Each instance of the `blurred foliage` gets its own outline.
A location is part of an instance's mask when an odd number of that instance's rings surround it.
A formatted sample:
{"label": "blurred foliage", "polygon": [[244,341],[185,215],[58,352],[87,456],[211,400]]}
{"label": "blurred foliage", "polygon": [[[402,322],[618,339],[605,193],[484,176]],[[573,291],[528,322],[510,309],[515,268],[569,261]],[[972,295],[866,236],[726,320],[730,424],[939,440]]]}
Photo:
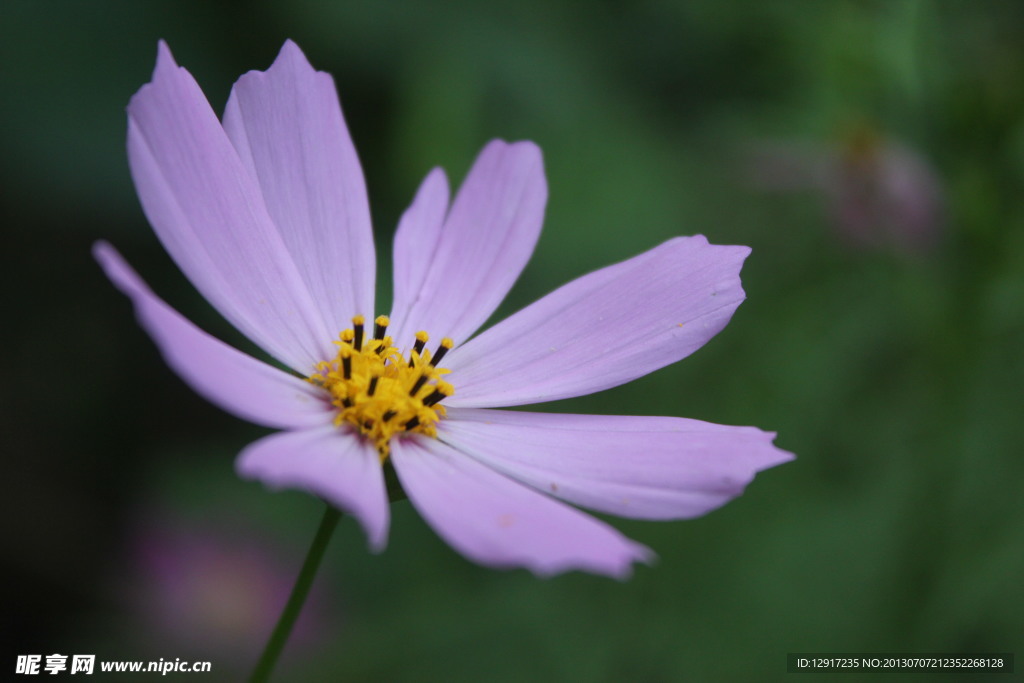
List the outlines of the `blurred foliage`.
{"label": "blurred foliage", "polygon": [[[141,520],[164,514],[202,526],[205,519],[287,550],[296,570],[317,523],[320,503],[301,492],[273,494],[233,476],[232,457],[261,431],[210,408],[171,374],[88,254],[94,239],[111,239],[159,293],[207,330],[252,351],[190,288],[163,253],[137,205],[124,158],[124,105],[151,72],[157,38],[165,38],[219,111],[239,73],[269,65],[285,37],[296,39],[316,67],[334,74],[367,175],[386,297],[392,229],[423,174],[437,164],[459,179],[489,138],[533,139],[543,147],[552,197],[538,251],[496,319],[585,272],[634,255],[676,234],[705,233],[712,242],[753,246],[743,276],[748,298],[725,331],[692,358],[623,387],[544,408],[557,411],[679,415],[777,430],[798,461],[760,475],[742,498],[700,520],[659,524],[612,520],[617,527],[659,552],[660,562],[622,583],[576,573],[547,580],[472,566],[444,545],[405,503],[396,504],[389,549],[372,556],[353,521],[341,524],[318,585],[335,615],[329,639],[283,660],[280,680],[772,680],[785,678],[785,654],[794,651],[1011,652],[1024,629],[1024,506],[1020,386],[1024,377],[1024,205],[1019,201],[1024,175],[1024,4],[839,0],[827,3],[614,2],[257,2],[7,1],[0,8],[0,181],[4,186],[0,410],[7,474],[4,551],[13,653],[96,653],[102,657],[224,659],[208,642],[171,642],[122,589],[139,581],[131,558]],[[929,248],[854,244],[837,227],[827,190],[813,187],[767,192],[750,181],[752,150],[766,142],[815,150],[826,158],[841,157],[855,130],[912,152],[938,181],[941,201]]]}

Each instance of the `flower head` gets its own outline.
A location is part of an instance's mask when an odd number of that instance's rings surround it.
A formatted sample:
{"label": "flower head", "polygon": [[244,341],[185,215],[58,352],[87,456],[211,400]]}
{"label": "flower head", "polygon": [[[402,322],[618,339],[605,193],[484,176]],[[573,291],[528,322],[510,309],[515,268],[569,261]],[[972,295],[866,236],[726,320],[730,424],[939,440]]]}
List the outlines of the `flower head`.
{"label": "flower head", "polygon": [[[202,524],[160,513],[147,515],[132,536],[130,550],[134,578],[121,586],[140,620],[139,633],[166,647],[168,642],[190,653],[217,651],[218,669],[248,667],[253,655],[252,649],[273,627],[278,612],[287,599],[294,579],[290,564],[283,561],[282,549],[255,539],[234,525]],[[308,650],[334,625],[324,607],[333,600],[322,583],[313,589],[319,593],[301,617],[297,628],[298,644]]]}
{"label": "flower head", "polygon": [[793,143],[764,144],[757,148],[751,159],[751,180],[759,189],[786,192],[810,190],[819,192],[826,201],[830,220],[838,235],[848,244],[864,248],[887,248],[909,253],[927,251],[941,240],[945,219],[943,188],[935,170],[921,154],[910,146],[886,137],[871,127],[863,126],[856,128],[836,146],[810,146]]}
{"label": "flower head", "polygon": [[290,40],[267,72],[249,72],[235,84],[220,122],[190,74],[178,66],[162,42],[153,78],[129,103],[128,151],[131,170],[145,213],[170,254],[203,296],[243,333],[296,374],[287,373],[229,347],[197,328],[153,294],[110,245],[99,243],[94,252],[113,282],[133,300],[140,321],[174,369],[200,394],[235,415],[281,431],[249,445],[238,458],[238,472],[274,487],[304,488],[359,519],[375,551],[385,546],[390,515],[382,465],[390,461],[413,505],[446,541],[472,560],[498,567],[523,566],[543,576],[575,568],[620,577],[628,575],[633,562],[650,560],[652,551],[563,502],[644,520],[699,516],[737,496],[758,471],[793,457],[771,445],[774,434],[674,417],[591,416],[502,411],[497,408],[578,396],[622,384],[691,354],[724,327],[744,297],[738,274],[749,248],[711,245],[702,237],[675,238],[639,256],[581,277],[474,337],[508,292],[535,248],[548,195],[540,151],[533,143],[493,141],[484,148],[452,202],[443,170],[429,172],[399,224],[394,246],[394,300],[389,314],[374,318],[375,257],[364,178],[330,76],[314,70]]}

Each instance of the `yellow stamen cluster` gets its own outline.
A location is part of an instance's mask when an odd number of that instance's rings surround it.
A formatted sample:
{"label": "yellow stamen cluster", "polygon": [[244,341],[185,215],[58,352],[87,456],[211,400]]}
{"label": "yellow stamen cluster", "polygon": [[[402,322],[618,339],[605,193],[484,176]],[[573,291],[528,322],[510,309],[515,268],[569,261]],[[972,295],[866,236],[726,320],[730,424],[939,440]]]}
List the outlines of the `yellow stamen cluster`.
{"label": "yellow stamen cluster", "polygon": [[353,317],[353,327],[342,332],[335,343],[340,350],[333,360],[319,363],[308,380],[329,391],[338,413],[334,421],[337,426],[348,423],[354,426],[374,444],[382,462],[390,455],[390,437],[402,432],[416,432],[436,437],[436,422],[445,415],[445,408],[437,403],[454,393],[453,386],[440,378],[449,371],[435,365],[453,345],[452,339],[444,338],[434,354],[424,348],[429,336],[423,331],[416,333],[416,341],[406,359],[385,333],[390,322],[386,315],[376,318],[373,338],[364,339],[364,317]]}

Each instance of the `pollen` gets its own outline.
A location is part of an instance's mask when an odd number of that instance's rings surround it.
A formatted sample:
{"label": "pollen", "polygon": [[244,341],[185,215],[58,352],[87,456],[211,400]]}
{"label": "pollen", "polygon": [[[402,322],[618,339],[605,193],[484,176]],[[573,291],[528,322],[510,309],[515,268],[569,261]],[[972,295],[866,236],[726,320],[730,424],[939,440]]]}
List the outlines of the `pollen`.
{"label": "pollen", "polygon": [[425,331],[416,332],[414,343],[406,357],[386,333],[390,322],[387,316],[382,315],[375,318],[372,338],[365,339],[364,316],[354,316],[352,328],[342,331],[334,344],[339,348],[334,360],[320,362],[308,380],[328,391],[338,412],[334,420],[336,426],[351,425],[375,446],[382,463],[389,457],[391,438],[398,434],[412,432],[437,437],[436,423],[445,416],[445,408],[439,403],[454,393],[454,387],[441,378],[450,371],[436,366],[454,344],[450,338],[444,338],[433,353],[426,347],[429,337]]}

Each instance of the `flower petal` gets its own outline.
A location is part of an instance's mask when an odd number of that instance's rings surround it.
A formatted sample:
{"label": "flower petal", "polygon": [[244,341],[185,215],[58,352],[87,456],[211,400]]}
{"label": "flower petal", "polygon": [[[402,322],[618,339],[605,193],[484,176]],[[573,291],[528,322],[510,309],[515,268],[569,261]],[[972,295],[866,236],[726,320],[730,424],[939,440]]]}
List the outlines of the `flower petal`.
{"label": "flower petal", "polygon": [[492,468],[547,493],[588,508],[625,517],[648,519],[675,519],[696,517],[716,508],[742,493],[757,471],[791,460],[794,456],[771,445],[775,435],[752,427],[726,426],[683,418],[556,414],[474,409],[449,409],[448,418],[439,424],[440,439]]}
{"label": "flower petal", "polygon": [[327,325],[334,335],[349,326],[354,314],[374,317],[375,257],[367,193],[360,163],[344,120],[332,76],[314,70],[296,44],[288,40],[267,72],[254,71],[242,76],[234,86],[224,114],[223,127],[261,190],[265,204]]}
{"label": "flower petal", "polygon": [[303,374],[308,374],[316,362],[333,356],[331,343],[338,331],[327,328],[263,202],[257,183],[245,167],[192,76],[176,65],[166,44],[161,42],[152,82],[142,87],[129,103],[128,150],[131,172],[145,213],[168,252],[193,284],[232,324],[276,358]]}
{"label": "flower petal", "polygon": [[409,321],[413,306],[419,299],[434,259],[434,254],[439,244],[449,204],[450,191],[446,175],[442,169],[434,168],[421,184],[412,203],[400,219],[393,246],[394,272],[394,301],[390,317],[394,337],[400,346],[421,327],[407,332],[405,323]]}
{"label": "flower petal", "polygon": [[703,236],[676,238],[631,259],[580,277],[499,323],[449,354],[444,364],[453,371],[449,379],[457,393],[445,401],[446,405],[464,407],[497,407],[534,403],[588,394],[622,384],[677,361],[698,349],[725,326],[744,297],[738,273],[750,249],[746,247],[710,245]]}
{"label": "flower petal", "polygon": [[430,266],[422,271],[395,273],[395,313],[392,322],[395,339],[401,345],[421,329],[438,338],[451,337],[458,343],[468,338],[495,310],[518,277],[533,251],[541,230],[547,197],[547,188],[540,150],[531,142],[508,143],[495,139],[484,148],[465,179],[442,226],[437,228],[436,212],[441,199],[440,181],[428,177],[415,202],[430,205],[421,209],[414,206],[403,220],[394,244],[396,271],[401,264],[425,262]]}
{"label": "flower petal", "polygon": [[140,324],[151,336],[172,369],[199,394],[229,413],[264,426],[295,429],[321,425],[330,422],[335,412],[321,390],[312,385],[253,358],[225,344],[202,331],[156,296],[123,259],[115,249],[107,243],[100,242],[95,245],[93,253],[115,286],[132,300]]}
{"label": "flower petal", "polygon": [[505,568],[526,567],[541,577],[576,569],[625,579],[630,573],[634,561],[650,562],[654,555],[649,549],[624,537],[615,528],[522,485],[483,465],[448,445],[431,438],[393,439],[391,456],[404,489],[417,509],[441,537],[466,557],[485,565]]}
{"label": "flower petal", "polygon": [[390,517],[384,479],[378,454],[373,447],[348,430],[330,425],[322,428],[273,434],[251,444],[243,450],[236,463],[236,470],[240,476],[259,480],[272,489],[295,488],[311,492],[338,508],[354,515],[363,527],[372,550],[377,553],[386,546]]}

